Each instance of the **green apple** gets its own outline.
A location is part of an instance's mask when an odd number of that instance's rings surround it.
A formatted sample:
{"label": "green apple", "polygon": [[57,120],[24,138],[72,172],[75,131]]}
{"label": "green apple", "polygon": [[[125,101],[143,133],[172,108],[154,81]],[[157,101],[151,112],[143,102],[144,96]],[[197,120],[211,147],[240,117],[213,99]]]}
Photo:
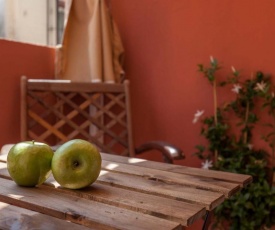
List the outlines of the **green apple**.
{"label": "green apple", "polygon": [[95,182],[99,175],[101,168],[101,156],[97,148],[91,143],[87,141],[79,139],[75,139],[67,142],[62,145],[58,148],[54,154],[52,161],[52,172],[55,179],[61,186],[66,188],[73,189],[78,189],[86,187],[90,185]]}
{"label": "green apple", "polygon": [[7,158],[7,168],[9,173],[11,177],[17,185],[24,186],[33,187],[41,184],[48,178],[51,173],[51,161],[54,153],[50,147],[46,144],[38,142],[32,141],[28,141],[22,142],[16,144],[9,150]]}

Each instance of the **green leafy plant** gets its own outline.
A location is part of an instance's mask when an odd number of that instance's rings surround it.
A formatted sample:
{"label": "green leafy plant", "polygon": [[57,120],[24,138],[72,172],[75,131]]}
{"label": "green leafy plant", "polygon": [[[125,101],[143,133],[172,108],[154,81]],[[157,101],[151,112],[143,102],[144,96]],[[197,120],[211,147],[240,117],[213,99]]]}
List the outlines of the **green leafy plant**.
{"label": "green leafy plant", "polygon": [[[275,224],[275,190],[272,184],[272,180],[269,180],[268,174],[272,169],[274,172],[275,128],[275,99],[272,90],[270,77],[260,72],[242,81],[239,71],[232,67],[232,74],[225,80],[219,78],[219,72],[221,68],[216,59],[211,57],[210,66],[198,65],[199,70],[212,86],[213,90],[214,111],[212,116],[202,117],[204,111],[198,111],[195,115],[193,122],[195,123],[200,119],[202,122],[201,135],[205,137],[207,141],[207,146],[199,145],[196,146],[197,152],[194,154],[199,157],[203,161],[203,168],[213,168],[211,169],[253,175],[253,183],[243,189],[237,194],[218,207],[215,211],[215,229],[222,228],[220,223],[224,221],[229,222],[229,229],[251,230],[260,229],[266,229]],[[263,114],[267,114],[271,116],[273,122],[264,124],[268,129],[268,133],[261,137],[268,143],[271,150],[271,166],[268,167],[269,159],[269,154],[266,150],[255,148],[253,144],[253,134],[256,125],[261,125],[261,119]],[[232,93],[235,93],[235,98],[224,105],[218,105],[217,88],[225,86],[231,86]]]}

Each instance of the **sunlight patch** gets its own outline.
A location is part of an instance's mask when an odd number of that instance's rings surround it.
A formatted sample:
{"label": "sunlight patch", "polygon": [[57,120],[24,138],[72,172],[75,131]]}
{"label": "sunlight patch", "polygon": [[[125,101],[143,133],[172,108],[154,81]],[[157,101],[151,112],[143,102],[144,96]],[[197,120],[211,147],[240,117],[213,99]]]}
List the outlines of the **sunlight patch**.
{"label": "sunlight patch", "polygon": [[109,163],[105,168],[111,170],[112,170],[118,167],[118,164],[113,163]]}
{"label": "sunlight patch", "polygon": [[130,158],[128,161],[128,163],[137,163],[144,162],[147,160],[136,158]]}

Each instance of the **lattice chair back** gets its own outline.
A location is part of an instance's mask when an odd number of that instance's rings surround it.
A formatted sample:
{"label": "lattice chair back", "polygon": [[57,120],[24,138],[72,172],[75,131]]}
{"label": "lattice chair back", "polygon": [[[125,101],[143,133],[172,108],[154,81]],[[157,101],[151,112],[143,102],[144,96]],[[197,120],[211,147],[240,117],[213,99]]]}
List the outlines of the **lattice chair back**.
{"label": "lattice chair back", "polygon": [[27,79],[24,75],[21,80],[21,141],[34,140],[46,143],[50,145],[59,145],[69,140],[79,138],[87,140],[93,143],[98,147],[100,151],[110,153],[128,156],[134,156],[130,108],[129,87],[129,81],[125,81],[121,84],[93,83],[89,83],[71,82],[67,80],[57,80]]}

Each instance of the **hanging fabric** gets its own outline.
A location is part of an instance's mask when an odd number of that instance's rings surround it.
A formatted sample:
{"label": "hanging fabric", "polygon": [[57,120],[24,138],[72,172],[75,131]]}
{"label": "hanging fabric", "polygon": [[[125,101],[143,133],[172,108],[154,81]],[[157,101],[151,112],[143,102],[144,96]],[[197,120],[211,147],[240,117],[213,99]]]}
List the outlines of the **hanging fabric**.
{"label": "hanging fabric", "polygon": [[68,79],[73,81],[98,82],[102,82],[113,83],[122,81],[124,74],[122,66],[124,50],[117,27],[111,16],[108,8],[103,0],[83,0],[79,1],[73,0],[67,0],[65,10],[65,26],[62,44],[57,53],[56,74],[58,79]]}

